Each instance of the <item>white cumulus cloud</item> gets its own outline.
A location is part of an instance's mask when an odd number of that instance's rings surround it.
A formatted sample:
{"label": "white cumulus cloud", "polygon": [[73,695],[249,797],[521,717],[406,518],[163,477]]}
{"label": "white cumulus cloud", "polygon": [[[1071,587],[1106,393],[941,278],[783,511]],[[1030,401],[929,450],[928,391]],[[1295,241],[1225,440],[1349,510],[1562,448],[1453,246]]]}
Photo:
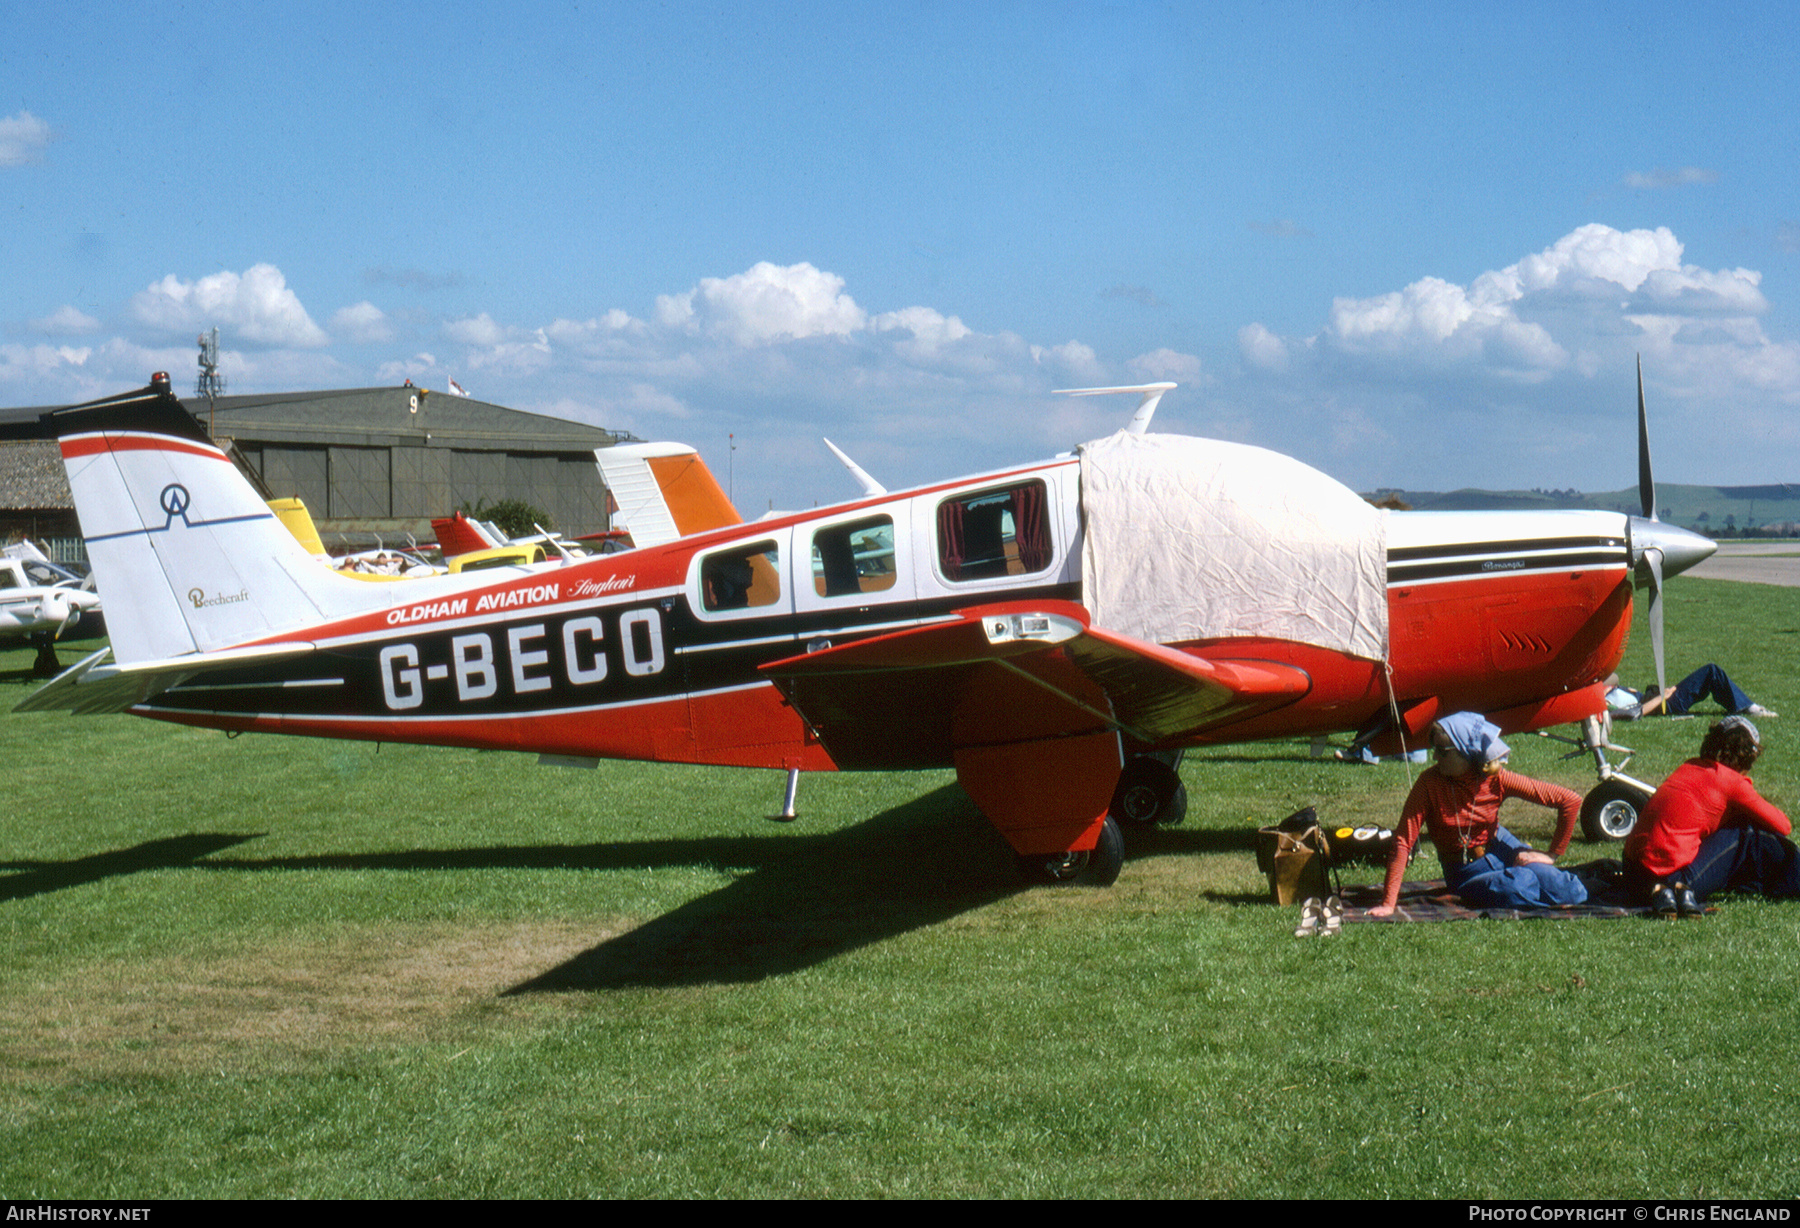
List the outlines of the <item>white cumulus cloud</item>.
{"label": "white cumulus cloud", "polygon": [[450,321],[444,327],[445,335],[460,343],[473,346],[489,347],[497,345],[506,340],[507,330],[484,312],[477,316]]}
{"label": "white cumulus cloud", "polygon": [[545,368],[553,361],[553,349],[545,328],[531,329],[501,325],[484,312],[476,316],[453,321],[445,325],[444,332],[450,339],[468,347],[461,365],[472,370],[484,369],[502,374],[516,375]]}
{"label": "white cumulus cloud", "polygon": [[171,273],[133,297],[130,310],[141,323],[162,331],[177,332],[218,327],[234,341],[241,340],[275,348],[316,348],[328,344],[328,337],[311,319],[279,269],[269,264],[256,264],[240,275],[226,270],[186,283]]}
{"label": "white cumulus cloud", "polygon": [[[1765,471],[1742,441],[1800,439],[1792,414],[1800,404],[1800,343],[1767,335],[1762,318],[1770,309],[1758,270],[1690,264],[1681,241],[1666,227],[1625,230],[1595,223],[1577,228],[1540,250],[1460,284],[1429,275],[1385,294],[1334,299],[1322,327],[1309,337],[1280,337],[1260,323],[1239,329],[1239,352],[1256,381],[1224,390],[1252,426],[1249,440],[1288,450],[1352,482],[1446,488],[1445,483],[1595,488],[1628,481],[1636,359],[1641,355],[1658,434],[1673,480],[1786,480],[1745,476]],[[1479,480],[1472,476],[1468,429],[1505,442],[1482,450]],[[1733,432],[1723,436],[1711,428],[1722,412],[1732,414]]]}
{"label": "white cumulus cloud", "polygon": [[0,167],[18,166],[38,160],[42,150],[51,140],[50,124],[24,110],[14,115],[0,118]]}
{"label": "white cumulus cloud", "polygon": [[597,317],[582,321],[558,318],[545,327],[544,332],[549,342],[586,358],[629,357],[638,351],[647,338],[648,328],[645,323],[632,317],[622,309],[612,308]]}
{"label": "white cumulus cloud", "polygon": [[382,343],[393,339],[394,333],[388,316],[367,300],[337,310],[329,321],[332,332],[356,344]]}
{"label": "white cumulus cloud", "polygon": [[46,317],[29,321],[29,325],[33,331],[52,336],[70,336],[87,334],[99,330],[100,322],[70,305],[64,305]]}
{"label": "white cumulus cloud", "polygon": [[93,352],[91,347],[52,346],[45,344],[26,346],[8,344],[0,346],[0,379],[36,380],[65,367],[78,367],[85,364]]}
{"label": "white cumulus cloud", "polygon": [[1540,324],[1521,322],[1508,301],[1469,291],[1440,279],[1427,277],[1399,291],[1370,298],[1334,300],[1325,337],[1340,353],[1424,362],[1486,361],[1496,367],[1545,371],[1565,366],[1569,356]]}
{"label": "white cumulus cloud", "polygon": [[1288,343],[1261,323],[1252,323],[1241,328],[1238,333],[1239,351],[1245,362],[1254,367],[1267,371],[1278,372],[1286,369],[1289,361]]}
{"label": "white cumulus cloud", "polygon": [[1032,358],[1041,365],[1057,373],[1060,378],[1070,378],[1086,381],[1102,378],[1105,373],[1096,353],[1092,348],[1078,341],[1073,340],[1054,347],[1031,346]]}
{"label": "white cumulus cloud", "polygon": [[878,314],[869,320],[868,327],[872,333],[910,334],[909,338],[903,339],[897,336],[891,339],[897,347],[915,361],[928,361],[946,347],[972,335],[972,331],[957,316],[946,316],[929,307],[913,306],[896,311]]}
{"label": "white cumulus cloud", "polygon": [[724,338],[746,347],[786,338],[797,339],[820,335],[845,335],[864,328],[867,314],[843,291],[844,279],[805,262],[785,267],[761,261],[746,272],[723,278],[703,278],[694,288],[682,294],[657,297],[657,318],[665,325],[692,329]]}
{"label": "white cumulus cloud", "polygon": [[1138,356],[1128,361],[1127,368],[1146,382],[1171,381],[1187,385],[1200,383],[1202,376],[1202,363],[1198,357],[1166,348],[1161,348]]}
{"label": "white cumulus cloud", "polygon": [[410,357],[381,364],[376,371],[377,379],[380,384],[398,385],[410,380],[416,385],[424,386],[441,371],[435,356],[428,352],[420,352]]}
{"label": "white cumulus cloud", "polygon": [[[1368,298],[1335,300],[1321,340],[1338,355],[1424,365],[1471,363],[1506,378],[1535,380],[1566,367],[1583,347],[1627,315],[1748,316],[1767,310],[1758,272],[1744,269],[1709,270],[1682,263],[1683,246],[1668,228],[1623,231],[1591,223],[1505,268],[1484,273],[1466,287],[1433,277],[1422,278],[1403,289]],[[1275,354],[1268,337],[1250,337],[1258,357]]]}

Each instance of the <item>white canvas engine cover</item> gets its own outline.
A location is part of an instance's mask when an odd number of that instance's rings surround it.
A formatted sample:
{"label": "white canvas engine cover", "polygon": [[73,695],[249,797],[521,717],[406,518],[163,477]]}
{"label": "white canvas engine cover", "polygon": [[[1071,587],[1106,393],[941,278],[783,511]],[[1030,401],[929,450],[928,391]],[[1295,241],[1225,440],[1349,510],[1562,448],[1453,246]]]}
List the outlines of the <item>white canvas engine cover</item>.
{"label": "white canvas engine cover", "polygon": [[1385,515],[1337,481],[1296,460],[1262,448],[1187,436],[1121,433],[1080,447],[1082,510],[1085,528],[1083,601],[1096,625],[1150,642],[1167,644],[1226,637],[1269,637],[1311,644],[1371,660],[1386,659],[1387,631]]}

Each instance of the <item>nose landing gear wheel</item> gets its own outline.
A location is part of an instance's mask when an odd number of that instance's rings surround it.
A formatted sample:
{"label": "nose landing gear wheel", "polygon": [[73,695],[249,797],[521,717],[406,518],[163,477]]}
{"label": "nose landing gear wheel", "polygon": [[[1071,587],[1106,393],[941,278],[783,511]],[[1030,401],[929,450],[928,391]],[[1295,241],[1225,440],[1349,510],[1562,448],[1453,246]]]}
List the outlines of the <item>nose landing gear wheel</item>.
{"label": "nose landing gear wheel", "polygon": [[1606,780],[1599,784],[1585,796],[1581,812],[1581,827],[1585,838],[1595,842],[1623,841],[1634,830],[1648,797],[1642,790],[1618,780]]}

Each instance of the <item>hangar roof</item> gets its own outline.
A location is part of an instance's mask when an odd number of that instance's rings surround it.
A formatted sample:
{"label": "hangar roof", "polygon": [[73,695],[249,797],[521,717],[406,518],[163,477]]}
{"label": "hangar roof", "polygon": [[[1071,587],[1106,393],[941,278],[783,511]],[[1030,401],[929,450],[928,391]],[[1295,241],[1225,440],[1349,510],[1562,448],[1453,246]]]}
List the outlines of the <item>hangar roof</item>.
{"label": "hangar roof", "polygon": [[[246,442],[376,447],[421,446],[490,452],[581,453],[635,439],[633,435],[404,384],[398,387],[224,396],[215,399],[210,416],[205,398],[183,398],[184,407],[218,436]],[[56,443],[42,439],[41,416],[61,406],[0,408],[0,508],[72,509],[73,503]]]}
{"label": "hangar roof", "polygon": [[218,436],[346,446],[436,446],[488,451],[587,451],[632,438],[627,434],[468,398],[409,386],[217,397],[210,422],[205,398],[183,398],[183,405]]}

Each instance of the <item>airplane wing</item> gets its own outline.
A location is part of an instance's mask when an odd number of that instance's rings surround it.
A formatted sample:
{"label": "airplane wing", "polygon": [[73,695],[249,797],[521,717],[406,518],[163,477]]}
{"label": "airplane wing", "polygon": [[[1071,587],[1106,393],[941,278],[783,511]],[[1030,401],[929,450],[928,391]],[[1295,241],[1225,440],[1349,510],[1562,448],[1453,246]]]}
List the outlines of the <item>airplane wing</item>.
{"label": "airplane wing", "polygon": [[252,665],[274,659],[300,656],[315,651],[312,643],[292,642],[142,662],[124,666],[105,664],[112,651],[106,647],[77,663],[15,705],[13,712],[66,711],[76,715],[98,715],[125,711],[152,698],[202,672]]}
{"label": "airplane wing", "polygon": [[788,658],[762,667],[842,769],[887,769],[949,765],[957,750],[1115,731],[1146,747],[1219,727],[1292,702],[1312,687],[1305,671],[1277,662],[1209,660],[1092,627],[1085,609],[1068,601],[1008,602],[964,609],[936,623]]}

